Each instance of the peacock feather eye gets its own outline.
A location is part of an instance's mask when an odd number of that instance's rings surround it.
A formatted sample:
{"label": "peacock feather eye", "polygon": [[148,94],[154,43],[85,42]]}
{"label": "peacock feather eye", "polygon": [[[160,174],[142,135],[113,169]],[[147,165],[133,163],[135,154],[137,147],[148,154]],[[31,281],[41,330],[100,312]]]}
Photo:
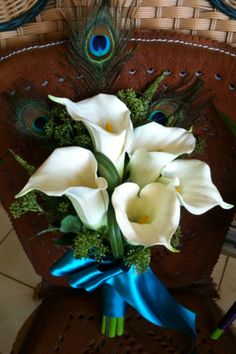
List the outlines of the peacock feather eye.
{"label": "peacock feather eye", "polygon": [[165,126],[167,122],[168,118],[165,114],[165,113],[158,110],[153,110],[155,111],[152,111],[148,118],[149,121],[153,121],[160,124]]}
{"label": "peacock feather eye", "polygon": [[42,133],[43,135],[45,127],[49,119],[48,116],[40,116],[36,118],[32,123],[32,128],[35,132],[40,133]]}
{"label": "peacock feather eye", "polygon": [[168,120],[168,118],[172,116],[176,113],[178,109],[178,105],[175,102],[171,101],[157,101],[159,102],[155,102],[151,105],[149,114],[148,119],[149,121],[153,121],[160,124],[165,126],[167,124]]}
{"label": "peacock feather eye", "polygon": [[34,101],[29,101],[29,102],[21,105],[17,112],[17,124],[20,128],[21,125],[21,130],[24,131],[24,130],[33,135],[43,137],[45,136],[45,132],[44,130],[47,123],[49,119],[49,113],[47,109],[47,108],[40,104],[40,102]]}
{"label": "peacock feather eye", "polygon": [[108,36],[101,34],[97,35],[92,35],[89,42],[89,48],[90,52],[94,57],[101,58],[108,55],[109,54],[111,46],[110,38]]}
{"label": "peacock feather eye", "polygon": [[109,59],[113,52],[114,44],[114,39],[112,33],[109,28],[105,25],[100,24],[102,25],[97,25],[89,31],[86,42],[87,44],[87,52],[90,59],[101,63]]}

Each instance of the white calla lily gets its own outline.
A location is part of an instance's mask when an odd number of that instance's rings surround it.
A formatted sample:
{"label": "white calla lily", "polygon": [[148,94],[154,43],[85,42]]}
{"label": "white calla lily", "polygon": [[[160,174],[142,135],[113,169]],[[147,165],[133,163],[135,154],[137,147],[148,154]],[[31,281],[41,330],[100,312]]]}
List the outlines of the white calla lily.
{"label": "white calla lily", "polygon": [[150,123],[134,129],[134,136],[133,143],[130,147],[130,151],[131,157],[129,166],[130,174],[130,180],[138,184],[142,187],[149,183],[156,181],[160,174],[162,168],[167,165],[178,156],[184,153],[191,153],[195,146],[195,137],[189,132],[180,128],[168,128],[156,123]]}
{"label": "white calla lily", "polygon": [[168,181],[174,180],[175,189],[179,198],[181,204],[190,212],[197,215],[202,214],[214,207],[218,205],[225,209],[229,209],[233,207],[233,205],[224,202],[219,192],[216,187],[212,182],[210,168],[206,163],[198,160],[177,160],[172,162],[162,170],[163,178],[159,179],[165,183]]}
{"label": "white calla lily", "polygon": [[185,153],[190,153],[194,150],[195,146],[196,139],[194,138],[193,134],[181,128],[171,127],[166,127],[154,122],[152,122],[139,127],[135,128],[134,133],[133,142],[128,151],[132,154],[136,149],[141,148],[146,148],[148,152],[164,152],[175,156],[176,157]]}
{"label": "white calla lily", "polygon": [[106,222],[106,214],[108,206],[108,202],[107,183],[105,179],[101,177],[97,177],[97,162],[91,151],[78,147],[57,148],[42,165],[37,170],[31,177],[26,185],[16,197],[20,197],[34,189],[38,190],[50,196],[60,196],[65,195],[70,199],[78,215],[84,224],[93,229],[97,228]]}
{"label": "white calla lily", "polygon": [[117,222],[124,236],[130,244],[137,245],[151,246],[154,245],[163,245],[172,251],[176,251],[171,245],[170,241],[178,226],[180,215],[180,206],[175,192],[163,185],[158,183],[153,183],[146,186],[140,191],[140,187],[134,183],[124,183],[116,188],[112,196],[112,202],[115,212]]}
{"label": "white calla lily", "polygon": [[50,99],[65,106],[69,114],[74,120],[83,122],[87,128],[92,138],[95,149],[104,154],[112,161],[122,175],[125,152],[132,139],[133,133],[133,126],[130,117],[130,112],[126,105],[114,95],[100,94],[93,97],[76,103],[66,98],[62,98],[51,96],[49,96]]}
{"label": "white calla lily", "polygon": [[160,175],[162,168],[172,161],[175,157],[174,155],[163,152],[149,152],[144,148],[140,148],[135,150],[130,160],[129,166],[130,178],[131,181],[138,184],[141,188],[150,183],[155,182]]}

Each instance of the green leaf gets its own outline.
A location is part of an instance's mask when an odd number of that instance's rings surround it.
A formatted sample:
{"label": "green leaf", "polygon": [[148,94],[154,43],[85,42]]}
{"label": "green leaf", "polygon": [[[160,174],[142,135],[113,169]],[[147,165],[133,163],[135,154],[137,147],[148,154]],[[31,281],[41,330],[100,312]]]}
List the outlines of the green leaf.
{"label": "green leaf", "polygon": [[128,179],[129,173],[128,169],[130,160],[128,153],[125,153],[124,169],[123,177],[123,181],[127,179]]}
{"label": "green leaf", "polygon": [[60,231],[60,229],[58,228],[49,226],[47,229],[44,229],[39,232],[35,235],[29,239],[27,240],[30,241],[31,241],[36,238],[42,235],[47,233]]}
{"label": "green leaf", "polygon": [[116,168],[110,159],[106,156],[100,152],[94,152],[94,155],[98,163],[98,168],[100,175],[100,176],[105,178],[108,184],[108,191],[111,192],[115,189],[116,185],[117,186],[122,183],[121,182],[119,174]]}
{"label": "green leaf", "polygon": [[76,233],[80,232],[81,228],[81,222],[78,216],[71,215],[67,215],[61,222],[60,229],[61,232],[66,233]]}
{"label": "green leaf", "polygon": [[109,237],[111,245],[112,252],[114,259],[119,259],[123,257],[124,253],[123,241],[121,233],[115,217],[115,213],[113,208],[110,204],[107,215],[108,219],[108,223]]}
{"label": "green leaf", "polygon": [[148,87],[143,94],[142,98],[148,101],[152,101],[154,98],[161,83],[166,77],[166,75],[164,71],[163,73],[154,80]]}
{"label": "green leaf", "polygon": [[220,116],[223,121],[231,131],[236,138],[236,124],[233,120],[233,119],[229,117],[224,113],[218,110],[218,112]]}

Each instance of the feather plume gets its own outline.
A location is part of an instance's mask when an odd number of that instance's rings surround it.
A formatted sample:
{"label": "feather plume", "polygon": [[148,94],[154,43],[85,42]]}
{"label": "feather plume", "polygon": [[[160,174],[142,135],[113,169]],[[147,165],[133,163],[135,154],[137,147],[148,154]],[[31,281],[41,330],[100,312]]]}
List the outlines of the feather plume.
{"label": "feather plume", "polygon": [[124,63],[130,59],[134,50],[128,48],[128,39],[131,33],[133,20],[132,19],[134,11],[137,9],[134,5],[134,0],[128,7],[125,0],[114,0],[112,6],[110,0],[92,0],[89,7],[87,1],[79,0],[79,6],[75,6],[69,7],[62,4],[62,10],[69,29],[69,33],[71,56],[71,61],[80,75],[82,74],[87,84],[89,93],[95,93],[109,90]]}
{"label": "feather plume", "polygon": [[157,99],[151,104],[148,116],[148,121],[155,121],[160,124],[168,126],[172,126],[181,127],[187,129],[191,127],[193,123],[200,115],[205,108],[209,100],[207,97],[203,100],[200,96],[201,90],[203,85],[203,81],[198,78],[193,80],[191,79],[180,80],[182,81],[171,87],[167,90],[161,93],[159,93]]}
{"label": "feather plume", "polygon": [[46,101],[35,93],[33,89],[31,92],[23,92],[21,90],[20,94],[14,95],[3,93],[2,97],[9,107],[10,113],[13,119],[8,119],[9,124],[14,124],[16,132],[20,135],[26,137],[30,139],[48,139],[44,129],[49,119],[50,111]]}

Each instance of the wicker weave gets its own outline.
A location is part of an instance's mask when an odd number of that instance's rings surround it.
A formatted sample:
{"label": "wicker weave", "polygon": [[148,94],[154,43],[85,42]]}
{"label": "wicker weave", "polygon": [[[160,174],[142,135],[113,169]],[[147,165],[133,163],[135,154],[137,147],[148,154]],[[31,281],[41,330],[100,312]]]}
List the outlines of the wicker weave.
{"label": "wicker weave", "polygon": [[236,8],[236,0],[224,0],[225,4],[230,6]]}
{"label": "wicker weave", "polygon": [[[202,0],[143,0],[141,5],[135,15],[135,26],[137,29],[154,30],[173,30],[194,35],[206,37],[236,46],[236,20],[232,20],[224,14],[213,8],[208,1]],[[64,38],[66,35],[66,30],[62,14],[60,8],[61,1],[56,0],[51,0],[43,11],[36,17],[35,21],[27,24],[13,31],[3,32],[0,33],[0,48],[10,48],[18,46],[27,45],[40,41],[52,41]],[[2,0],[0,3],[0,9],[3,10],[3,4],[6,6],[9,1]],[[235,6],[235,0],[224,0],[228,3]],[[77,7],[80,0],[73,0]],[[64,3],[69,4],[71,0],[64,0]]]}
{"label": "wicker weave", "polygon": [[12,1],[6,0],[0,2],[0,22],[6,22],[15,18],[19,16],[29,10],[37,1],[38,0],[32,0],[24,1],[20,0]]}

